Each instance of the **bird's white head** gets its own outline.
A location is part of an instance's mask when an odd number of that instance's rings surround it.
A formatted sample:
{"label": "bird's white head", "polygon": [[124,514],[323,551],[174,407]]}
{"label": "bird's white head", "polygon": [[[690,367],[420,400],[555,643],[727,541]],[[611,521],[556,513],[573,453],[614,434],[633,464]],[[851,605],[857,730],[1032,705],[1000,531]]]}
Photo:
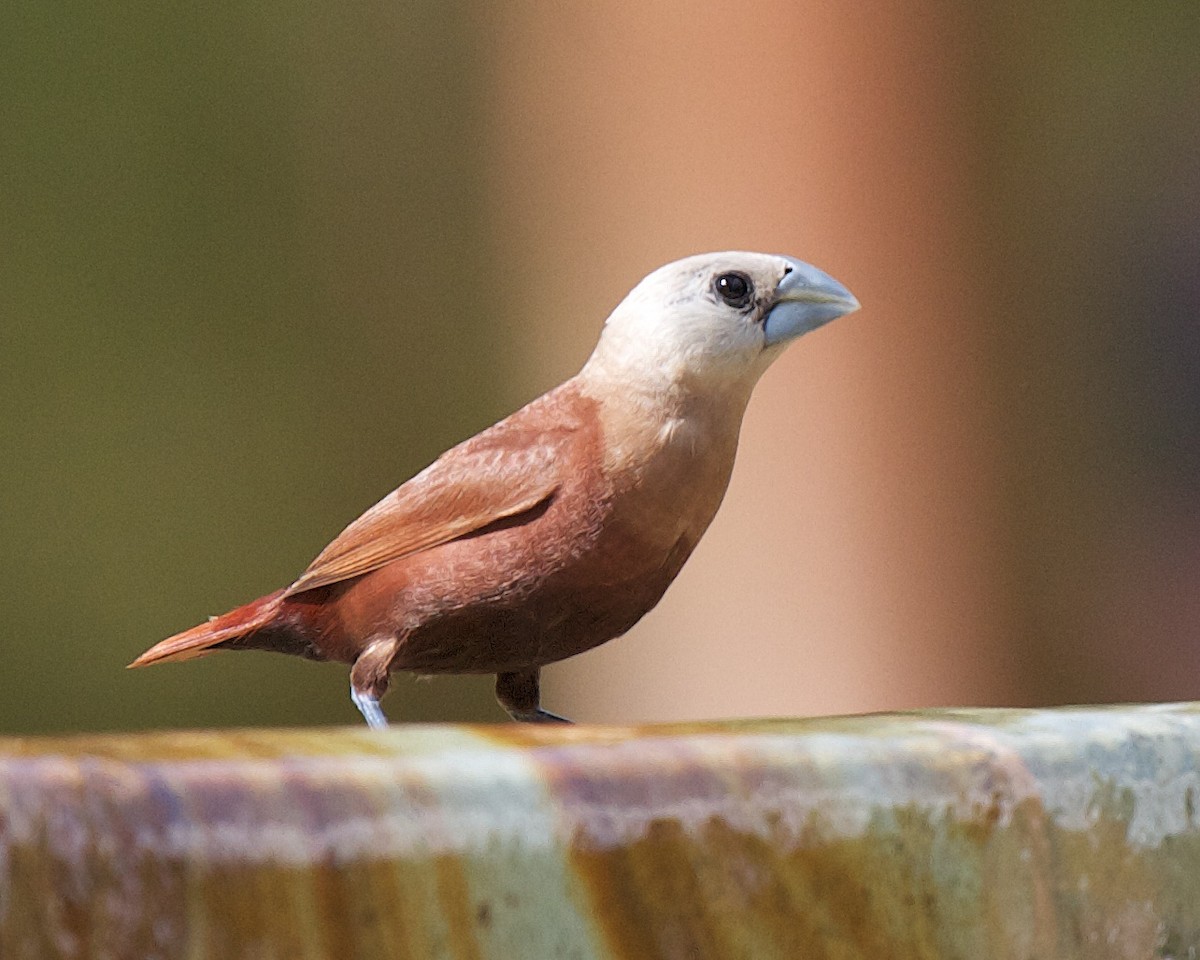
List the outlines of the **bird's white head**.
{"label": "bird's white head", "polygon": [[859,307],[858,301],[843,285],[811,265],[789,257],[748,252],[723,252],[692,256],[666,265],[646,276],[609,316],[598,344],[581,375],[600,379],[675,388],[744,392],[746,396],[762,373],[793,339]]}

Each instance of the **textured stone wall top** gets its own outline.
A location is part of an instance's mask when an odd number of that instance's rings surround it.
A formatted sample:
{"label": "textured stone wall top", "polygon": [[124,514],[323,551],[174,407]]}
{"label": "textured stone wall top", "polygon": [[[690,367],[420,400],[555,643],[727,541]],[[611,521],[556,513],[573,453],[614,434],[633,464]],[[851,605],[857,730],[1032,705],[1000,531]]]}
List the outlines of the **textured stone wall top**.
{"label": "textured stone wall top", "polygon": [[1096,958],[1197,957],[1200,953],[1200,705],[1174,705],[1030,711],[986,710],[648,727],[399,727],[385,733],[348,730],[181,732],[131,736],[0,739],[0,957],[557,958]]}

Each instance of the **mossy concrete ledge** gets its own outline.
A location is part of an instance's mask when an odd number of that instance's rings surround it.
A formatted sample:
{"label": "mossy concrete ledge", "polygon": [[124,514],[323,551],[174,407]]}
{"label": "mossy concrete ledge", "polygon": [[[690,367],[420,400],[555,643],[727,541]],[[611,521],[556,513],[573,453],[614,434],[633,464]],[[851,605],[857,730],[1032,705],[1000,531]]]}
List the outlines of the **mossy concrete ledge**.
{"label": "mossy concrete ledge", "polygon": [[378,735],[364,730],[181,732],[146,735],[0,739],[0,958],[503,958],[509,960],[584,958],[890,958],[1039,959],[1200,957],[1200,705],[1177,704],[1033,711],[983,710],[630,728],[400,726]]}

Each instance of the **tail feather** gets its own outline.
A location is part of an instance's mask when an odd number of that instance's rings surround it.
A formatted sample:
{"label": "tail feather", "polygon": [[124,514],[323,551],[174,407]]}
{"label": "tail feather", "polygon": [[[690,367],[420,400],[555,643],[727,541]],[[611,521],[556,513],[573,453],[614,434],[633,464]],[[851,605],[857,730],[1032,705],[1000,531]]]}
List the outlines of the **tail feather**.
{"label": "tail feather", "polygon": [[213,652],[213,648],[228,641],[244,637],[271,625],[277,618],[283,602],[283,590],[279,590],[164,640],[146,651],[127,666],[132,668],[167,662],[193,659]]}

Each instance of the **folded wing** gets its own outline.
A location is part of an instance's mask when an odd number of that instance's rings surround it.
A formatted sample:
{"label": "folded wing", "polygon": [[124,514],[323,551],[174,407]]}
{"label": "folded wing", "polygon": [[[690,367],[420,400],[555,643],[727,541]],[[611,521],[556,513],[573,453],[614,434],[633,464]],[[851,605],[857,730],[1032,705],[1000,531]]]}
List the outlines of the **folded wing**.
{"label": "folded wing", "polygon": [[558,422],[539,423],[528,408],[451,450],[351,523],[283,594],[286,598],[326,585],[361,576],[394,561],[471,534],[497,522],[531,511],[554,496],[567,463],[573,424]]}

